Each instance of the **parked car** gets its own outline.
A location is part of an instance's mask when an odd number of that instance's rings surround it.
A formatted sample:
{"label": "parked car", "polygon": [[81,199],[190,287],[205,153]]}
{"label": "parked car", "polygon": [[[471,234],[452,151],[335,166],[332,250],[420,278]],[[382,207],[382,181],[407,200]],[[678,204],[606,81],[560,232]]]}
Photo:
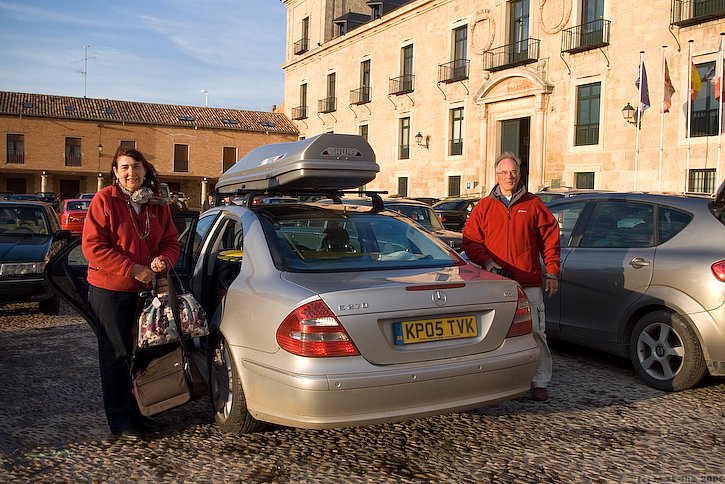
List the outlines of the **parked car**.
{"label": "parked car", "polygon": [[612,192],[605,190],[583,189],[579,189],[568,187],[544,187],[533,194],[537,195],[544,203],[548,203],[563,198],[585,194],[594,193],[607,193]]}
{"label": "parked car", "polygon": [[559,222],[561,230],[561,278],[559,292],[546,300],[546,331],[551,337],[571,341],[630,358],[637,373],[650,386],[664,390],[682,390],[696,385],[709,370],[710,375],[725,376],[725,241],[724,190],[722,185],[717,199],[649,194],[615,193],[585,194],[560,199],[547,205]]}
{"label": "parked car", "polygon": [[13,192],[5,191],[0,191],[0,200],[5,200],[9,199],[10,196],[13,195]]}
{"label": "parked car", "polygon": [[[182,236],[182,254],[176,270],[209,316],[212,333],[199,346],[206,351],[211,402],[217,424],[226,432],[241,433],[261,428],[265,422],[305,428],[343,427],[395,421],[474,408],[526,394],[538,363],[539,351],[531,333],[530,309],[524,293],[516,283],[469,264],[436,237],[402,214],[383,210],[379,196],[372,206],[316,202],[250,204],[256,196],[324,193],[330,198],[340,195],[337,189],[367,184],[376,173],[350,169],[349,153],[357,166],[378,165],[366,162],[373,152],[362,136],[323,134],[305,140],[256,148],[222,175],[215,188],[221,193],[243,194],[248,202],[215,207],[204,212]],[[48,269],[49,277],[86,313],[83,263],[74,263],[73,248],[59,255]],[[272,180],[251,180],[256,171],[249,166],[255,159],[265,172]],[[286,166],[293,172],[276,176]]]}
{"label": "parked car", "polygon": [[[432,207],[423,202],[411,199],[399,198],[383,199],[384,206],[386,210],[392,210],[403,214],[434,234],[448,246],[459,252],[462,250],[462,234],[458,232],[447,230],[440,221]],[[372,200],[367,197],[362,198],[346,198],[341,201],[344,203],[372,206]]]}
{"label": "parked car", "polygon": [[0,303],[7,303],[37,301],[41,312],[47,314],[57,314],[59,310],[59,298],[44,280],[43,274],[47,261],[64,246],[70,237],[70,232],[61,229],[57,215],[50,205],[37,201],[9,201],[0,201]]}
{"label": "parked car", "polygon": [[95,192],[89,192],[87,193],[79,193],[76,198],[77,199],[91,199],[95,196]]}
{"label": "parked car", "polygon": [[41,201],[39,197],[35,194],[11,194],[8,198],[8,200],[13,200],[17,201],[21,200],[30,201]]}
{"label": "parked car", "polygon": [[415,200],[420,201],[432,206],[434,204],[440,201],[440,199],[439,198],[431,197],[410,197],[411,200]]}
{"label": "parked car", "polygon": [[48,203],[57,211],[59,207],[59,200],[53,192],[37,192],[36,195],[38,199],[44,202]]}
{"label": "parked car", "polygon": [[70,231],[72,235],[77,236],[82,235],[83,226],[91,200],[89,199],[67,199],[63,201],[60,217],[61,227],[66,230]]}
{"label": "parked car", "polygon": [[480,200],[479,196],[474,198],[451,198],[445,199],[433,205],[433,208],[446,229],[459,232],[462,232],[464,226],[473,207]]}

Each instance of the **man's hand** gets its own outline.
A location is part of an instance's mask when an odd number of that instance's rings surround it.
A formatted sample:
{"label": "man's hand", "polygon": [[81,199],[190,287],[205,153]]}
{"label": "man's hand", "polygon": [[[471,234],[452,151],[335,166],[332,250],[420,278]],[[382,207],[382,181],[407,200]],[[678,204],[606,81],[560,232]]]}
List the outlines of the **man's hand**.
{"label": "man's hand", "polygon": [[550,297],[557,293],[559,284],[558,279],[545,278],[545,290],[548,294]]}

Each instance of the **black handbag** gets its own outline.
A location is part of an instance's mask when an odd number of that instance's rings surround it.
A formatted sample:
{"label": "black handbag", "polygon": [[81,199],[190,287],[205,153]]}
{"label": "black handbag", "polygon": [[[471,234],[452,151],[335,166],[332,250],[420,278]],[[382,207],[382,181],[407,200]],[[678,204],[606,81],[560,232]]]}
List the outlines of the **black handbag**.
{"label": "black handbag", "polygon": [[[135,368],[137,343],[134,343],[134,359],[132,365],[132,389],[140,411],[145,416],[152,416],[181,405],[204,395],[207,389],[206,382],[194,361],[187,353],[184,342],[177,342],[174,348],[159,355],[159,349],[153,349],[151,360],[140,368]],[[168,286],[170,304],[178,334],[181,334],[178,296],[170,278]]]}

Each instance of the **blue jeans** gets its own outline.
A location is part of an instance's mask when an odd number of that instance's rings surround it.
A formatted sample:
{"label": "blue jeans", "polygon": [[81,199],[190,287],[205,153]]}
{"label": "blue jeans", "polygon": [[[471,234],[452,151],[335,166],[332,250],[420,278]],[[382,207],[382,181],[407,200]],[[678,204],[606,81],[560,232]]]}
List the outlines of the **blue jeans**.
{"label": "blue jeans", "polygon": [[99,363],[105,412],[111,432],[117,434],[132,427],[135,420],[141,416],[133,393],[130,372],[130,366],[133,354],[133,339],[139,311],[139,305],[142,301],[138,293],[118,292],[90,286],[89,291],[89,303],[97,319],[97,335],[99,354]]}

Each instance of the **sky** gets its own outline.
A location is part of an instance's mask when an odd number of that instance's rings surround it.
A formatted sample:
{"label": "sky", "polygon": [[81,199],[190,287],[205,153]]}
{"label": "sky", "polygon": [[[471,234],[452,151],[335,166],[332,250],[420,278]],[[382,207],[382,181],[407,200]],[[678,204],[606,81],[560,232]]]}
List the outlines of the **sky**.
{"label": "sky", "polygon": [[7,91],[170,104],[268,111],[283,101],[283,73],[281,67],[284,61],[286,8],[279,0],[0,0],[0,91]]}

